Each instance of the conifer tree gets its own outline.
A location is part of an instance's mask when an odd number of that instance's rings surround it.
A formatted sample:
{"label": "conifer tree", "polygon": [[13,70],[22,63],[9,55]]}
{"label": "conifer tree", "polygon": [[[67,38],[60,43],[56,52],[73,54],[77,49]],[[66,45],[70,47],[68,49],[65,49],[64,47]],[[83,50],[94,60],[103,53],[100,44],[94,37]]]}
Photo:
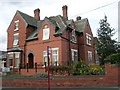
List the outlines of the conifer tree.
{"label": "conifer tree", "polygon": [[111,27],[110,26],[110,25],[107,21],[107,16],[105,16],[103,20],[102,18],[99,23],[100,25],[99,29],[97,30],[98,38],[98,42],[99,42],[97,46],[97,52],[100,57],[100,64],[103,65],[104,63],[104,59],[108,56],[114,53],[116,53],[116,49],[117,45],[116,46],[116,41],[111,38],[113,37],[115,33],[115,29]]}

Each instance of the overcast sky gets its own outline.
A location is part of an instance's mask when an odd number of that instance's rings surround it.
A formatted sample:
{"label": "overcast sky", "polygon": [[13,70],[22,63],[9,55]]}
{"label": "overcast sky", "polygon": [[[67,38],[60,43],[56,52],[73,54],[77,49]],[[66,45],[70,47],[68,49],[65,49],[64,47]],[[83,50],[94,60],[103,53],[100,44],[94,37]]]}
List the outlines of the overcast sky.
{"label": "overcast sky", "polygon": [[[50,16],[62,15],[62,7],[63,5],[67,5],[68,7],[68,17],[69,19],[73,19],[75,20],[77,16],[81,16],[83,18],[88,18],[89,20],[90,25],[94,36],[98,36],[96,35],[97,30],[99,27],[99,23],[100,19],[103,19],[105,14],[108,18],[108,21],[113,28],[118,32],[118,1],[120,0],[17,0],[0,0],[0,50],[7,50],[7,29],[17,10],[21,11],[27,14],[32,16],[34,15],[33,10],[37,8],[40,8],[40,18],[43,19],[44,19],[45,16],[49,17]],[[114,38],[118,38],[117,32]]]}

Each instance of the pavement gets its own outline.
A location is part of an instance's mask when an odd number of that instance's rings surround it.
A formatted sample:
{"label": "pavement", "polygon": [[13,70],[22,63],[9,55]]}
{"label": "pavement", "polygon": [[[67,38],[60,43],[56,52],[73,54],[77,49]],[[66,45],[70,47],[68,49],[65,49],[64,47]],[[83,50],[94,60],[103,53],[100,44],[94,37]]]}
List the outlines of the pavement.
{"label": "pavement", "polygon": [[[120,87],[78,87],[80,88],[76,87],[78,88],[50,88],[50,90],[120,90]],[[18,88],[14,87],[2,87],[2,90],[48,90],[48,88],[26,88],[16,87]]]}

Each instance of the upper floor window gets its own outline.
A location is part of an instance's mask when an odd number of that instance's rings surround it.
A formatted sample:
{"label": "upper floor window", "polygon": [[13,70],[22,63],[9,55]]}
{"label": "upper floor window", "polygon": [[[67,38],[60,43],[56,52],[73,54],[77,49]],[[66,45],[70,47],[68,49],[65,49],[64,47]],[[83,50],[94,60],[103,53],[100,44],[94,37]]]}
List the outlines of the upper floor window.
{"label": "upper floor window", "polygon": [[14,31],[17,31],[18,29],[19,24],[19,20],[16,20],[15,23],[15,27]]}
{"label": "upper floor window", "polygon": [[88,61],[90,65],[92,62],[92,52],[90,51],[88,51]]}
{"label": "upper floor window", "polygon": [[50,37],[50,29],[48,28],[44,28],[43,31],[43,40],[48,40]]}
{"label": "upper floor window", "polygon": [[91,45],[91,40],[92,42],[91,35],[87,33],[86,33],[86,43],[89,45]]}
{"label": "upper floor window", "polygon": [[18,46],[18,39],[19,33],[15,33],[17,34],[14,34],[14,38],[13,45],[14,47]]}
{"label": "upper floor window", "polygon": [[72,42],[76,43],[74,42],[76,42],[76,37],[75,28],[72,32]]}
{"label": "upper floor window", "polygon": [[73,49],[71,49],[72,56],[72,60],[73,62],[77,60],[78,58],[78,54],[77,50]]}

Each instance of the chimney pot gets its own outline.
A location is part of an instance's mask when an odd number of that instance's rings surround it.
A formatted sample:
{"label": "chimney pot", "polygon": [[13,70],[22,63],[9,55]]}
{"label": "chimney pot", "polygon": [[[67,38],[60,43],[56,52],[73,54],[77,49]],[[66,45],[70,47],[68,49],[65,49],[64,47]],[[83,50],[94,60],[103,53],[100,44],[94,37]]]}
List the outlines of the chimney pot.
{"label": "chimney pot", "polygon": [[40,20],[40,9],[38,8],[39,9],[35,9],[34,12],[34,18],[38,20],[39,22]]}
{"label": "chimney pot", "polygon": [[79,15],[77,18],[76,16],[76,21],[82,20],[81,19],[81,17]]}
{"label": "chimney pot", "polygon": [[62,7],[63,13],[63,17],[66,19],[68,19],[68,16],[67,13],[68,15],[67,10],[68,9],[67,5],[65,5]]}

